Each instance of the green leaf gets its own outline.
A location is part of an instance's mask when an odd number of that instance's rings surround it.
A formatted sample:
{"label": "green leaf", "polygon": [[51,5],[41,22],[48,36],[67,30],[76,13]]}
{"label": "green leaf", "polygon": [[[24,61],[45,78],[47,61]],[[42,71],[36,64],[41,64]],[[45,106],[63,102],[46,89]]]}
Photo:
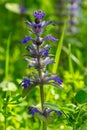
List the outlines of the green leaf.
{"label": "green leaf", "polygon": [[32,86],[30,86],[24,89],[23,88],[22,94],[23,99],[31,90],[33,90],[36,85]]}
{"label": "green leaf", "polygon": [[69,69],[71,74],[74,75],[74,70],[72,61],[71,54],[71,44],[68,45],[69,53],[68,57],[69,63]]}
{"label": "green leaf", "polygon": [[45,104],[44,102],[44,107],[46,108],[50,108],[54,110],[59,110],[59,106],[57,106],[57,105],[46,102]]}
{"label": "green leaf", "polygon": [[64,110],[67,111],[73,112],[75,111],[71,108],[65,107],[60,107],[60,109],[64,111]]}
{"label": "green leaf", "polygon": [[35,113],[35,116],[39,118],[40,120],[45,121],[46,121],[46,117],[38,113]]}
{"label": "green leaf", "polygon": [[9,55],[10,49],[11,37],[11,33],[10,33],[8,38],[7,41],[6,56],[6,60],[5,69],[5,80],[8,80],[9,67]]}
{"label": "green leaf", "polygon": [[76,102],[80,104],[82,104],[86,102],[87,100],[87,93],[83,90],[79,90],[81,91],[78,91],[75,97]]}
{"label": "green leaf", "polygon": [[21,95],[15,95],[17,96],[13,97],[12,98],[10,101],[10,102],[17,101],[20,99],[21,99]]}
{"label": "green leaf", "polygon": [[56,72],[58,68],[60,56],[62,48],[62,47],[64,36],[66,25],[66,20],[62,29],[62,34],[59,42],[58,45],[55,57],[55,64],[53,66],[52,72],[55,73],[56,73]]}
{"label": "green leaf", "polygon": [[59,110],[63,111],[64,110],[73,112],[73,109],[67,107],[63,107],[62,105],[62,107],[57,105],[46,102],[45,104],[44,102],[44,107],[46,108],[50,108],[54,110]]}

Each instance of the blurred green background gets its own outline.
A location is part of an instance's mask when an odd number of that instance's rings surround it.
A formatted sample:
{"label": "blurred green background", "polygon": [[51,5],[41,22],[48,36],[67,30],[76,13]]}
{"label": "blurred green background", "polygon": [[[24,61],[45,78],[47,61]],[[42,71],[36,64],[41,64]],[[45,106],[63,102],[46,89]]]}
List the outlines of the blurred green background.
{"label": "blurred green background", "polygon": [[[5,119],[7,120],[6,124],[7,130],[42,130],[40,116],[38,119],[36,115],[33,117],[30,115],[28,113],[27,107],[33,105],[40,106],[40,101],[39,88],[37,87],[33,90],[24,98],[22,98],[22,89],[19,85],[23,77],[27,75],[33,71],[28,69],[27,65],[24,60],[24,54],[26,54],[25,50],[25,46],[19,43],[24,37],[29,34],[27,26],[25,25],[25,21],[28,20],[31,22],[34,20],[32,13],[36,10],[43,10],[46,14],[45,20],[49,21],[53,20],[56,25],[55,27],[49,26],[45,30],[44,35],[51,34],[55,37],[59,39],[59,41],[55,43],[50,42],[47,44],[51,44],[52,47],[50,52],[55,55],[55,59],[57,64],[57,70],[53,69],[63,80],[63,90],[49,86],[44,86],[45,92],[45,101],[51,103],[56,104],[62,108],[64,114],[60,117],[55,114],[51,115],[50,119],[47,119],[48,129],[46,130],[87,130],[87,71],[87,14],[87,0],[76,0],[79,2],[75,2],[75,0],[47,0],[49,1],[41,0],[13,0],[15,1],[9,0],[0,0],[0,130],[4,130],[5,123]],[[50,64],[47,69],[52,72],[52,69],[56,67]],[[73,1],[75,6],[79,7],[75,10],[71,8],[72,2]],[[20,11],[20,7],[22,8],[26,8],[26,11],[24,13]],[[60,54],[59,51],[58,44],[60,47]]]}

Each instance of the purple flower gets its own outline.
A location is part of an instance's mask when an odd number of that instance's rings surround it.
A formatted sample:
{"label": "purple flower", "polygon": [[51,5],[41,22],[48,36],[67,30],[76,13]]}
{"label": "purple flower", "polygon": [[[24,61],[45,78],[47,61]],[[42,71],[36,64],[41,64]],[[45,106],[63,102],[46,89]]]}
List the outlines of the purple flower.
{"label": "purple flower", "polygon": [[77,23],[77,21],[73,19],[71,19],[70,22],[71,25],[76,25]]}
{"label": "purple flower", "polygon": [[42,56],[48,56],[48,50],[47,50],[44,48],[41,50]]}
{"label": "purple flower", "polygon": [[37,55],[37,51],[34,45],[30,46],[27,46],[26,49],[27,50],[29,54],[28,55],[34,58],[36,58],[38,54]]}
{"label": "purple flower", "polygon": [[55,24],[54,25],[53,21],[45,22],[44,20],[42,23],[42,27],[44,27],[50,25],[50,24],[54,26]]}
{"label": "purple flower", "polygon": [[49,58],[50,57],[46,57],[42,64],[42,66],[45,66],[49,64],[53,64],[54,62],[54,60]]}
{"label": "purple flower", "polygon": [[62,114],[63,113],[59,110],[56,110],[48,108],[49,109],[46,108],[44,112],[44,114],[46,117],[50,115],[49,114],[52,112],[53,112],[57,113],[60,117]]}
{"label": "purple flower", "polygon": [[33,64],[37,63],[37,59],[36,58],[33,60],[31,60],[27,58],[25,58],[25,61]]}
{"label": "purple flower", "polygon": [[53,77],[48,78],[48,80],[53,80],[59,84],[60,85],[61,85],[63,81],[61,80],[63,79],[61,79],[56,76],[51,76]]}
{"label": "purple flower", "polygon": [[78,9],[78,5],[75,3],[70,6],[70,10],[73,11]]}
{"label": "purple flower", "polygon": [[55,42],[59,39],[57,39],[50,35],[47,36],[42,39],[42,41],[51,40],[54,42]]}
{"label": "purple flower", "polygon": [[20,86],[23,86],[24,88],[28,88],[26,87],[30,86],[30,79],[28,78],[24,78],[22,82],[21,81]]}
{"label": "purple flower", "polygon": [[34,33],[38,34],[42,32],[43,29],[42,24],[43,23],[36,24],[35,22],[31,23],[28,21],[24,22],[30,27],[31,27],[34,32]]}
{"label": "purple flower", "polygon": [[23,14],[28,10],[25,8],[21,6],[23,5],[19,5],[19,10],[21,14]]}
{"label": "purple flower", "polygon": [[31,106],[27,108],[29,108],[29,112],[33,117],[35,113],[37,113],[42,114],[40,113],[42,112],[35,107]]}
{"label": "purple flower", "polygon": [[62,114],[62,112],[58,110],[55,110],[55,111],[60,117]]}
{"label": "purple flower", "polygon": [[32,23],[31,23],[28,21],[24,22],[30,27],[31,27],[34,32],[34,33],[39,34],[43,32],[43,28],[46,26],[50,25],[51,23],[53,26],[53,22],[51,21],[47,22],[43,21],[44,22],[39,22],[38,24],[34,22]]}
{"label": "purple flower", "polygon": [[35,11],[34,13],[34,17],[40,19],[42,19],[45,15],[45,13],[41,11]]}
{"label": "purple flower", "polygon": [[28,40],[29,42],[30,40],[33,41],[33,38],[29,36],[26,36],[21,42],[21,43],[26,44]]}
{"label": "purple flower", "polygon": [[51,21],[47,22],[43,21],[38,24],[34,23],[36,22],[30,23],[29,21],[25,21],[25,22],[29,27],[40,26],[43,28],[44,27],[51,24],[54,25],[53,22],[54,21]]}

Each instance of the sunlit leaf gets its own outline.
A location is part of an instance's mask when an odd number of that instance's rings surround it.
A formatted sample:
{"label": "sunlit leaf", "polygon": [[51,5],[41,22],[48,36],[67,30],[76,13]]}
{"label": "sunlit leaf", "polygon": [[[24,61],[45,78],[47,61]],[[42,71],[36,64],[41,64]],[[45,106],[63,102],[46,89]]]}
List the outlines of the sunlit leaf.
{"label": "sunlit leaf", "polygon": [[15,13],[20,13],[19,5],[15,3],[6,3],[5,5],[6,9],[7,9]]}
{"label": "sunlit leaf", "polygon": [[[19,14],[21,13],[20,10],[19,6],[20,8],[19,4],[15,3],[6,3],[5,5],[6,9],[7,9],[12,12]],[[27,8],[25,14],[29,15],[33,13],[30,12],[33,12],[33,9],[29,9],[29,11]]]}
{"label": "sunlit leaf", "polygon": [[0,83],[0,87],[2,90],[3,91],[16,91],[17,89],[16,85],[12,82],[11,82],[4,81]]}
{"label": "sunlit leaf", "polygon": [[73,112],[74,110],[72,108],[66,107],[60,107],[61,110],[65,111],[69,111]]}

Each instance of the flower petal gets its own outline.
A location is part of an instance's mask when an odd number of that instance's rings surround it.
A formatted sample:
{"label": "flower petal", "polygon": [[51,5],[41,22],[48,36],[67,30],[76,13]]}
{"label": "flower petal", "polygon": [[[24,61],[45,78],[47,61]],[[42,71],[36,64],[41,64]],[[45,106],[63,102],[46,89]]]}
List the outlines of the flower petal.
{"label": "flower petal", "polygon": [[44,114],[46,117],[50,115],[49,114],[52,112],[56,112],[60,117],[62,114],[63,113],[59,110],[56,110],[48,108],[46,108],[44,112]]}
{"label": "flower petal", "polygon": [[51,40],[54,42],[55,42],[59,39],[57,39],[50,35],[47,36],[42,39],[42,41]]}
{"label": "flower petal", "polygon": [[45,65],[49,64],[53,64],[54,62],[54,60],[49,58],[48,56],[47,59],[46,57],[42,64]]}
{"label": "flower petal", "polygon": [[42,19],[45,15],[45,13],[41,11],[35,11],[34,13],[34,17],[40,19]]}
{"label": "flower petal", "polygon": [[33,117],[35,113],[37,113],[41,114],[41,111],[35,107],[31,106],[28,107],[29,111],[29,115],[30,113]]}
{"label": "flower petal", "polygon": [[24,88],[28,88],[26,87],[30,86],[30,79],[28,78],[24,78],[22,82],[21,81],[20,86],[23,86]]}
{"label": "flower petal", "polygon": [[21,43],[26,44],[28,40],[29,42],[30,40],[33,41],[33,38],[29,36],[28,36],[24,37],[24,38],[21,42]]}
{"label": "flower petal", "polygon": [[41,24],[43,28],[44,27],[50,25],[50,24],[54,26],[53,21],[45,22],[44,20]]}
{"label": "flower petal", "polygon": [[62,78],[61,80],[60,78],[56,76],[51,76],[53,77],[48,78],[48,80],[53,80],[59,84],[60,85],[61,85],[63,81],[62,82]]}
{"label": "flower petal", "polygon": [[47,51],[44,47],[40,52],[42,53],[42,56],[48,56],[48,49]]}

